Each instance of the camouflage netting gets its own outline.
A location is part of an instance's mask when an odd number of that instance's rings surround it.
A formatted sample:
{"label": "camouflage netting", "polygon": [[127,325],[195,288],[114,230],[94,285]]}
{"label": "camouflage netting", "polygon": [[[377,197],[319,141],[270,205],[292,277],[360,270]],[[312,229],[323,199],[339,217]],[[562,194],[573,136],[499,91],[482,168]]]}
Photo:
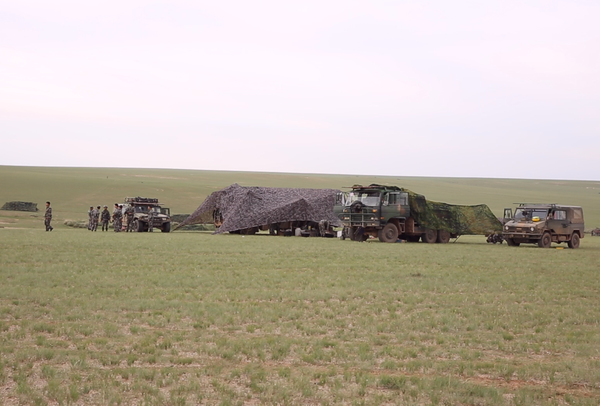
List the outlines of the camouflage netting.
{"label": "camouflage netting", "polygon": [[190,224],[213,223],[213,216],[215,209],[221,213],[223,220],[221,227],[215,232],[216,234],[225,232],[241,230],[276,223],[292,221],[313,221],[328,220],[332,226],[341,226],[341,222],[335,215],[333,211],[337,190],[329,189],[270,188],[266,187],[242,187],[237,184],[233,184],[219,191],[212,193],[188,218],[178,225],[176,229]]}
{"label": "camouflage netting", "polygon": [[416,221],[423,226],[428,228],[448,231],[460,235],[485,235],[502,231],[502,225],[486,204],[470,206],[460,205],[455,205],[427,200],[423,196],[405,189],[409,194],[409,203],[411,207],[411,212]]}
{"label": "camouflage netting", "polygon": [[13,201],[11,202],[6,202],[0,209],[0,210],[21,211],[27,211],[34,212],[38,211],[37,204],[38,203],[29,202]]}

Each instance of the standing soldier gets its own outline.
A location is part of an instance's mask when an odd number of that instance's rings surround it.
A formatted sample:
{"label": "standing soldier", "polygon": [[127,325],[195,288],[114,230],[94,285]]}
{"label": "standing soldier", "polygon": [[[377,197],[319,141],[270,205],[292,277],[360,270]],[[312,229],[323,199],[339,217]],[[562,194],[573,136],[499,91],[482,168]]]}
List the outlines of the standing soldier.
{"label": "standing soldier", "polygon": [[93,228],[93,213],[94,209],[93,206],[90,206],[90,208],[88,212],[88,218],[89,216],[88,223],[88,230],[93,231],[92,226]]}
{"label": "standing soldier", "polygon": [[92,231],[97,231],[97,227],[99,222],[100,208],[102,207],[98,206],[97,207],[97,208],[93,210],[92,221]]}
{"label": "standing soldier", "polygon": [[125,211],[127,222],[126,232],[132,232],[134,231],[133,227],[134,221],[134,217],[135,211],[133,203],[130,203],[130,204],[126,209]]}
{"label": "standing soldier", "polygon": [[121,231],[122,213],[121,209],[117,203],[115,203],[115,208],[114,208],[112,216],[114,229],[115,232],[119,232]]}
{"label": "standing soldier", "polygon": [[48,200],[46,203],[46,207],[44,219],[46,230],[47,231],[52,231],[53,227],[51,226],[52,214],[52,208],[50,207],[50,203]]}
{"label": "standing soldier", "polygon": [[148,232],[153,232],[153,226],[154,212],[152,206],[148,206]]}
{"label": "standing soldier", "polygon": [[103,212],[102,210],[101,217],[102,227],[102,231],[108,231],[109,227],[109,222],[111,218],[110,212],[109,211],[107,205],[104,205]]}

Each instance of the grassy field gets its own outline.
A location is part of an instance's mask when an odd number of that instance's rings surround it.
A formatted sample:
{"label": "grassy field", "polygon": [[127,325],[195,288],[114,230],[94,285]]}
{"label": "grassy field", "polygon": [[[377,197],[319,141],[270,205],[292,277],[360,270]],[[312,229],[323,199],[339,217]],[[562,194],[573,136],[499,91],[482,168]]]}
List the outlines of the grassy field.
{"label": "grassy field", "polygon": [[[544,202],[583,206],[588,230],[600,226],[600,181],[562,181],[540,180],[399,177],[292,174],[174,170],[99,168],[57,168],[0,166],[0,206],[7,201],[33,201],[42,209],[46,200],[52,201],[56,224],[62,224],[65,219],[87,219],[87,211],[90,205],[112,205],[127,196],[140,196],[157,197],[175,213],[192,213],[210,193],[235,183],[246,186],[334,188],[339,189],[357,184],[380,183],[404,187],[425,195],[428,199],[458,204],[487,204],[497,216],[501,216],[505,207],[513,207],[515,202]],[[20,221],[19,227],[39,227],[41,216],[36,219],[30,213],[0,212],[0,222],[9,218]]]}
{"label": "grassy field", "polygon": [[50,233],[44,232],[41,214],[0,211],[0,366],[0,404],[155,405],[361,404],[456,405],[597,405],[600,401],[600,238],[585,236],[580,249],[542,249],[532,246],[486,245],[484,237],[464,237],[446,245],[362,243],[334,239],[228,235],[214,236],[204,232],[146,233],[94,233],[61,225],[66,218],[84,219],[89,204],[110,204],[128,195],[157,196],[176,212],[192,212],[210,192],[236,182],[244,185],[340,188],[355,183],[377,182],[403,185],[436,200],[458,203],[487,203],[497,213],[514,201],[553,201],[584,206],[589,229],[597,217],[599,182],[565,182],[514,180],[392,178],[119,169],[28,168],[0,167],[0,200],[53,201],[56,229]]}

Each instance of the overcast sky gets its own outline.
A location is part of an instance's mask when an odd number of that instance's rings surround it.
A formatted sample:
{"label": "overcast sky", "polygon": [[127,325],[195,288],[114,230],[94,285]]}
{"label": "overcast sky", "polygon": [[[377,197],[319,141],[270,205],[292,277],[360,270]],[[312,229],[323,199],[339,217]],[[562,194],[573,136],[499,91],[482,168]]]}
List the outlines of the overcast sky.
{"label": "overcast sky", "polygon": [[596,0],[410,1],[305,0],[301,1],[59,1],[0,0],[0,165],[126,167],[388,175],[600,180],[600,2]]}

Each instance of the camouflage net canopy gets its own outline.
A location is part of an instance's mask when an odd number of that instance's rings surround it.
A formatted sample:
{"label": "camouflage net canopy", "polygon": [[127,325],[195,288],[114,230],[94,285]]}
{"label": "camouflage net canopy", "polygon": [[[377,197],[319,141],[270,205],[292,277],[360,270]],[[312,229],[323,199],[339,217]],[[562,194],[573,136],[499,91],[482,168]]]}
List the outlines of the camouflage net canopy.
{"label": "camouflage net canopy", "polygon": [[214,192],[186,219],[175,228],[178,229],[186,225],[205,223],[213,223],[215,210],[222,215],[223,223],[214,234],[240,230],[272,224],[293,221],[314,221],[327,220],[333,226],[341,226],[341,222],[335,215],[333,210],[337,190],[329,189],[274,188],[266,187],[243,187],[237,184],[233,184],[219,191]]}
{"label": "camouflage net canopy", "polygon": [[432,229],[443,230],[460,235],[485,235],[502,231],[502,224],[492,212],[487,205],[483,204],[470,206],[462,205],[455,205],[427,200],[424,196],[415,193],[406,189],[402,189],[409,193],[409,204],[411,208],[411,213],[417,222],[423,226]]}
{"label": "camouflage net canopy", "polygon": [[27,211],[34,212],[38,211],[37,204],[38,203],[28,202],[17,201],[14,201],[10,202],[6,202],[0,209],[0,210],[21,211]]}

